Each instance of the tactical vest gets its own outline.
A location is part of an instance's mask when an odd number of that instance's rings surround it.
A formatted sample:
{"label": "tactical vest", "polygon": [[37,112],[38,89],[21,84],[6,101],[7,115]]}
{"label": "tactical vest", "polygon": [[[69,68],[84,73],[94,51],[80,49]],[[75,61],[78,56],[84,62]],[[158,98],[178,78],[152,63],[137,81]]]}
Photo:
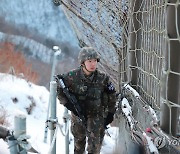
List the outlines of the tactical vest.
{"label": "tactical vest", "polygon": [[107,99],[106,95],[104,91],[105,83],[106,76],[104,74],[100,73],[97,70],[94,74],[92,81],[85,78],[82,74],[81,70],[79,69],[80,70],[76,70],[76,72],[72,73],[71,80],[71,85],[69,88],[70,92],[74,94],[84,112],[87,116],[92,116],[101,115],[103,116],[105,108],[106,108],[107,104]]}

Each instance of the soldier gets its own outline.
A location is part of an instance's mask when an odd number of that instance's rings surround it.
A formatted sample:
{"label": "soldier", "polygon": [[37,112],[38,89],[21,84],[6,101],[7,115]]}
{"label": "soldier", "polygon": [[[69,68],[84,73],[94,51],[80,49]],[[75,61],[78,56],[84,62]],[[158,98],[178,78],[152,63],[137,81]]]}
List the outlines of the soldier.
{"label": "soldier", "polygon": [[67,100],[64,96],[60,87],[57,88],[58,97],[60,101],[68,110],[72,111],[71,118],[71,130],[74,137],[74,154],[84,154],[85,150],[86,140],[86,136],[88,144],[87,147],[88,154],[100,154],[100,152],[106,126],[112,122],[115,110],[115,95],[116,91],[113,85],[110,81],[108,76],[105,74],[100,72],[97,68],[97,64],[100,60],[100,59],[96,51],[91,47],[83,47],[79,54],[78,60],[81,66],[75,70],[73,70],[63,75],[59,75],[63,80],[70,93],[71,93],[76,97],[85,117],[87,121],[87,127],[84,127],[77,115],[76,111],[73,105],[69,102],[63,100]]}

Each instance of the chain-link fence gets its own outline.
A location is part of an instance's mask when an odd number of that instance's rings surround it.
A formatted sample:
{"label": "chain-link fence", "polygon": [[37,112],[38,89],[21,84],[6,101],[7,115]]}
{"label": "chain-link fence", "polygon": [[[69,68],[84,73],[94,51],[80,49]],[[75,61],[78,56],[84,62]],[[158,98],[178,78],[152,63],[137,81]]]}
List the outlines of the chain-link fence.
{"label": "chain-link fence", "polygon": [[[128,46],[128,48],[122,51],[126,57],[122,64],[126,66],[123,69],[121,66],[121,81],[127,81],[125,80],[131,81],[132,84],[139,93],[144,100],[152,107],[156,110],[161,111],[160,116],[161,117],[160,121],[162,129],[173,136],[177,136],[179,133],[178,123],[179,119],[179,111],[180,77],[180,65],[179,61],[180,55],[180,40],[179,33],[180,29],[179,18],[180,13],[179,6],[180,5],[179,1],[152,1],[140,1],[134,0],[127,6],[129,7],[127,17],[128,15],[128,24],[126,27],[128,30],[128,38],[122,40],[127,40],[123,46]],[[124,74],[127,74],[128,79],[126,79]]]}

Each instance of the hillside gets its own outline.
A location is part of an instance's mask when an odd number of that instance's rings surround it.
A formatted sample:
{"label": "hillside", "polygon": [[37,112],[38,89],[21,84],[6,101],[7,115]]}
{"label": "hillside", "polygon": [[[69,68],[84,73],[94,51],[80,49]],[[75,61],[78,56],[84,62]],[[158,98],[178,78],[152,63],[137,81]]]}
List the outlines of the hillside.
{"label": "hillside", "polygon": [[51,72],[53,56],[54,51],[52,49],[54,45],[59,45],[62,51],[61,56],[58,61],[58,64],[56,69],[56,73],[61,73],[77,66],[76,60],[79,49],[78,42],[74,33],[64,13],[60,7],[55,7],[51,1],[45,1],[41,0],[37,1],[33,0],[28,1],[22,0],[15,1],[11,1],[7,3],[7,0],[2,0],[0,7],[0,42],[11,42],[16,46],[16,50],[21,52],[25,55],[28,64],[32,64],[33,69],[40,74],[40,79],[38,84],[49,88],[49,81]]}

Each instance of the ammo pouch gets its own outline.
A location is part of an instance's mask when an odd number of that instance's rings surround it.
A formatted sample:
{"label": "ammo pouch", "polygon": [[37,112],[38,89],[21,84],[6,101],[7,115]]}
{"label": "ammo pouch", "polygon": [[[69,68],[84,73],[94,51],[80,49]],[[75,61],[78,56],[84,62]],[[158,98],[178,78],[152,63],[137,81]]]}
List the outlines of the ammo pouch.
{"label": "ammo pouch", "polygon": [[73,86],[73,91],[75,95],[78,100],[78,101],[82,107],[83,110],[85,110],[87,116],[90,115],[94,116],[97,115],[103,115],[104,109],[103,104],[102,106],[103,99],[102,95],[104,90],[102,85],[95,83],[89,83],[91,84],[85,83],[86,84],[80,83],[79,84],[75,83],[77,84]]}

